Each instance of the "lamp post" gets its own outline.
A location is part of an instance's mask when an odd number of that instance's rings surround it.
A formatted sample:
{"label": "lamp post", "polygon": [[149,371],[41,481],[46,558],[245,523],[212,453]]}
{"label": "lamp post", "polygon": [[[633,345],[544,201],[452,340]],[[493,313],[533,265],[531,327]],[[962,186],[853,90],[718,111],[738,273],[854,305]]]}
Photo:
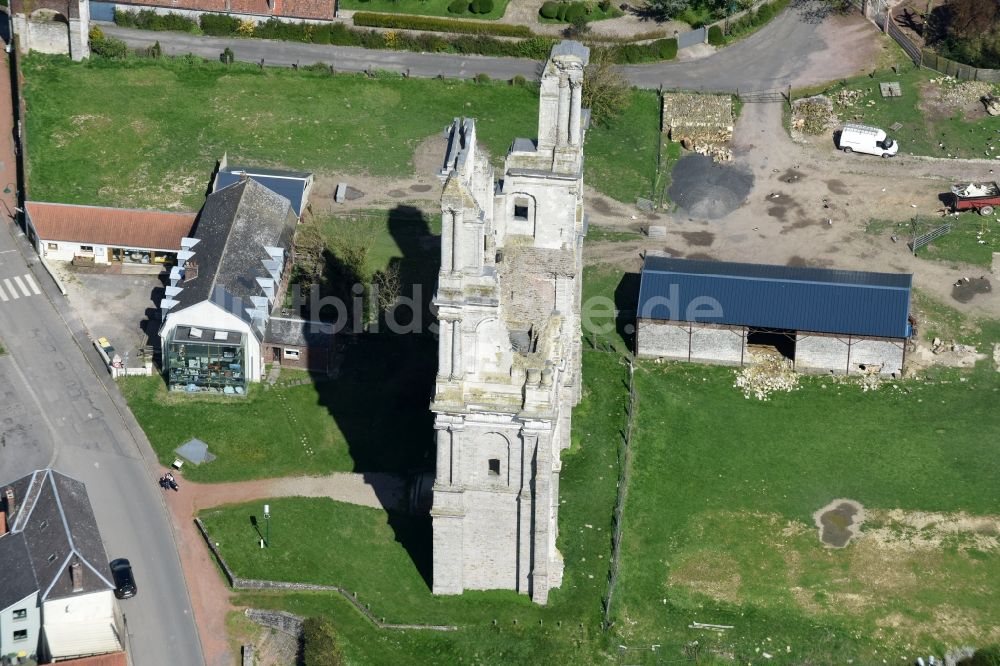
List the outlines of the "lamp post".
{"label": "lamp post", "polygon": [[269,520],[270,516],[269,509],[269,505],[265,504],[264,507],[265,531],[265,544],[268,548],[270,546],[269,531]]}

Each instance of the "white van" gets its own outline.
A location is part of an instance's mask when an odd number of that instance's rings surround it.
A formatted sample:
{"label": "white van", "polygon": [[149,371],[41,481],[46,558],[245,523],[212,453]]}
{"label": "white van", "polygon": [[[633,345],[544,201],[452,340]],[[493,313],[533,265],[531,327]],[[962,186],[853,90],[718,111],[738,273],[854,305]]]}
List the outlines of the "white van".
{"label": "white van", "polygon": [[839,148],[846,153],[857,152],[877,155],[886,158],[896,155],[898,151],[898,145],[892,138],[888,137],[885,131],[877,128],[858,124],[846,123],[840,133]]}

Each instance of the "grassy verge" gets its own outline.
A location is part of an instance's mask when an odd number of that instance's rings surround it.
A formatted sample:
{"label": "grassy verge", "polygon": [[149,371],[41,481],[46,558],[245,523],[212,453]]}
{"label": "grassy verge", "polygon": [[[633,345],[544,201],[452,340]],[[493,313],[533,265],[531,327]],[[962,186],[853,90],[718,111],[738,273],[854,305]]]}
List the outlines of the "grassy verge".
{"label": "grassy verge", "polygon": [[379,334],[362,336],[355,345],[349,346],[337,380],[266,391],[254,385],[245,399],[202,398],[168,393],[160,377],[122,379],[120,387],[130,407],[164,465],[175,459],[174,449],[194,436],[206,442],[218,459],[200,466],[186,465],[184,475],[196,481],[215,482],[306,474],[324,474],[334,471],[405,471],[429,465],[432,442],[431,415],[427,408],[435,370],[435,341],[428,336]]}
{"label": "grassy verge", "polygon": [[[873,664],[886,655],[924,653],[976,640],[1000,619],[1000,610],[991,600],[1000,570],[995,531],[1000,503],[992,491],[1000,472],[997,442],[980,434],[1000,428],[992,397],[1000,386],[995,370],[982,366],[959,383],[952,372],[940,380],[906,384],[869,393],[822,378],[804,378],[801,390],[762,402],[747,400],[733,388],[733,370],[648,362],[637,371],[640,411],[623,551],[619,620],[625,644],[661,643],[665,654],[675,654],[697,639],[700,655],[731,653],[739,661],[756,663],[761,650],[774,654],[776,663],[827,663],[831,654]],[[827,550],[819,542],[811,513],[841,496],[861,501],[870,513],[860,540],[843,550]],[[721,635],[687,628],[692,620],[735,626]],[[963,427],[955,422],[955,409],[961,409],[963,422],[977,427]],[[949,615],[966,618],[960,625],[949,622]],[[939,525],[921,520],[931,511]]]}
{"label": "grassy verge", "polygon": [[456,597],[431,596],[427,582],[431,527],[426,519],[392,515],[380,510],[344,505],[327,500],[277,499],[272,502],[271,549],[256,548],[256,534],[248,518],[259,511],[259,504],[220,508],[202,513],[213,539],[220,542],[223,554],[241,575],[329,582],[349,587],[377,615],[391,622],[442,623],[459,625],[459,632],[378,632],[340,597],[327,594],[240,594],[240,605],[282,608],[306,615],[324,614],[336,624],[349,657],[358,663],[530,663],[557,659],[576,664],[606,663],[611,654],[612,639],[600,631],[601,598],[607,577],[611,519],[617,480],[616,437],[624,419],[624,367],[611,354],[584,352],[584,373],[589,379],[581,403],[574,412],[573,447],[562,458],[559,548],[567,562],[563,586],[551,592],[548,606],[541,607],[512,592],[472,592]]}
{"label": "grassy verge", "polygon": [[496,20],[504,15],[508,0],[494,0],[492,10],[485,14],[473,14],[467,11],[461,14],[449,13],[448,8],[453,0],[341,0],[339,7],[344,10],[363,11],[438,16],[450,18],[470,18]]}
{"label": "grassy verge", "polygon": [[[374,176],[405,176],[412,173],[412,154],[422,140],[438,133],[459,112],[477,119],[477,137],[494,156],[504,156],[513,136],[534,137],[537,124],[537,88],[461,81],[378,78],[234,65],[230,67],[188,59],[70,62],[66,59],[32,54],[24,60],[27,127],[31,143],[28,166],[33,198],[58,202],[170,209],[198,209],[216,159],[228,151],[230,162],[332,173],[364,172]],[[626,114],[609,127],[593,127],[587,136],[587,182],[608,195],[628,202],[648,188],[654,172],[659,113],[654,93],[636,91]]]}

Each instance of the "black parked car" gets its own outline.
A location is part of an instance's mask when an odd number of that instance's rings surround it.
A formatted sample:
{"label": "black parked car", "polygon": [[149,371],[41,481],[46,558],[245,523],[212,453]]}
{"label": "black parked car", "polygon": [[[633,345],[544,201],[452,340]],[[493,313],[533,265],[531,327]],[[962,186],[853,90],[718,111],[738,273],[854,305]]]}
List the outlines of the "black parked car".
{"label": "black parked car", "polygon": [[120,599],[129,598],[135,596],[137,592],[137,588],[130,563],[128,559],[121,558],[115,560],[110,563],[110,567],[112,572],[116,587],[114,591],[116,597]]}

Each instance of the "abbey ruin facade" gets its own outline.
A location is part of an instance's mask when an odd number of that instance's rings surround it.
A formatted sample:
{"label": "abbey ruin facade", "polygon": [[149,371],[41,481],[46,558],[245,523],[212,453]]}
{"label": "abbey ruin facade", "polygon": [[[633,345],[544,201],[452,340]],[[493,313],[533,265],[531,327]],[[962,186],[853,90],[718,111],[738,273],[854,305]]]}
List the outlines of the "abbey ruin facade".
{"label": "abbey ruin facade", "polygon": [[443,178],[441,267],[434,302],[439,322],[439,361],[433,405],[437,441],[436,476],[433,495],[433,592],[454,595],[465,590],[514,589],[544,604],[550,590],[562,584],[563,560],[556,546],[559,501],[560,453],[570,445],[571,411],[580,398],[580,330],[582,247],[586,226],[583,203],[583,145],[588,113],[581,108],[583,72],[590,54],[586,46],[566,40],[554,47],[542,74],[537,140],[514,139],[498,181],[486,153],[477,146],[475,120],[457,118],[450,129]]}

